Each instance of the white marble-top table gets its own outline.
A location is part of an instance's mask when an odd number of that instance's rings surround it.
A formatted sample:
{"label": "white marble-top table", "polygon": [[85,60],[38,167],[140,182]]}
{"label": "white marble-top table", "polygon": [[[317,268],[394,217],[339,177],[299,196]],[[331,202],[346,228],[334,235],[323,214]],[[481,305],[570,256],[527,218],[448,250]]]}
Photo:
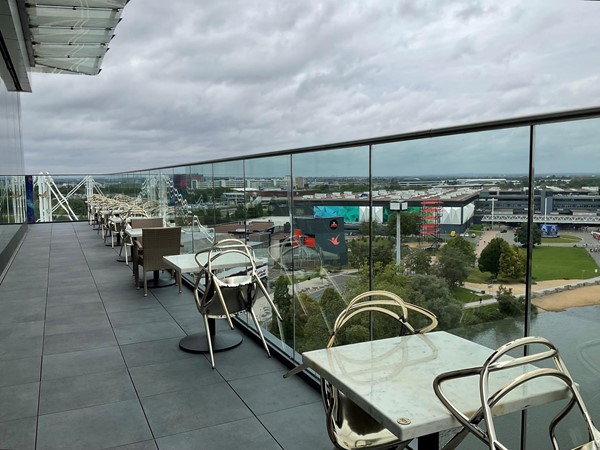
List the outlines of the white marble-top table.
{"label": "white marble-top table", "polygon": [[[178,275],[179,290],[181,293],[181,273],[188,273],[196,274],[200,272],[200,268],[195,258],[195,254],[181,254],[179,255],[164,256],[163,259],[167,265],[176,271]],[[232,252],[220,256],[214,260],[211,266],[213,270],[219,270],[250,266],[247,258],[241,254]],[[208,252],[199,254],[198,258],[199,262],[205,266],[208,261]],[[266,264],[267,260],[257,259],[256,263],[257,267]]]}
{"label": "white marble-top table", "polygon": [[[494,350],[445,332],[441,331],[424,334],[398,337],[311,351],[303,353],[303,362],[336,387],[402,440],[409,440],[420,437],[427,439],[428,448],[434,448],[432,443],[437,441],[439,432],[460,426],[458,422],[439,400],[433,391],[433,381],[438,374],[458,369],[481,366]],[[553,379],[539,379],[532,383],[523,385],[510,394],[493,409],[499,415],[551,402],[565,397],[566,391],[563,384]],[[442,388],[452,403],[468,415],[476,411],[480,406],[477,376],[467,378],[445,382]],[[510,379],[532,368],[519,367],[490,374],[490,391],[494,391]]]}

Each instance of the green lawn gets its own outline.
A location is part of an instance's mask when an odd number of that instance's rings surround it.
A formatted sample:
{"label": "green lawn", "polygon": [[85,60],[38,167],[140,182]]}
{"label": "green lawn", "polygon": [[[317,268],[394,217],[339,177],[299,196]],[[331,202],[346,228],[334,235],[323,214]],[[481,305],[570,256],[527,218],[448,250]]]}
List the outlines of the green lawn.
{"label": "green lawn", "polygon": [[451,291],[454,297],[458,300],[463,303],[468,303],[478,301],[481,299],[487,299],[492,297],[488,294],[481,294],[483,295],[478,294],[474,291],[463,287],[452,287]]}
{"label": "green lawn", "polygon": [[578,247],[539,247],[534,249],[533,258],[533,278],[538,281],[558,279],[585,279],[597,276],[599,272],[595,272],[598,266],[586,249]]}
{"label": "green lawn", "polygon": [[560,237],[556,238],[542,238],[542,242],[543,244],[564,243],[573,243],[580,242],[581,238],[571,235],[561,235]]}
{"label": "green lawn", "polygon": [[488,284],[492,282],[492,278],[491,273],[487,272],[480,272],[477,268],[473,268],[469,270],[469,274],[466,281],[473,283],[481,283]]}

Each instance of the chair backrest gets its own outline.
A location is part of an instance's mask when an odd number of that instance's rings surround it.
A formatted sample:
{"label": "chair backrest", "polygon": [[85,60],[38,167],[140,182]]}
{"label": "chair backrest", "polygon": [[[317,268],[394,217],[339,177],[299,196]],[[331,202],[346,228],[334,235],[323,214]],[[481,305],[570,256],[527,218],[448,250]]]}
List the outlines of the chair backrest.
{"label": "chair backrest", "polygon": [[[463,439],[470,432],[488,445],[491,450],[509,450],[498,440],[492,412],[495,405],[511,392],[520,386],[538,379],[546,379],[550,378],[560,380],[565,386],[569,395],[567,404],[552,420],[549,427],[550,436],[554,450],[560,449],[556,436],[556,427],[577,404],[588,432],[588,440],[574,449],[583,450],[600,450],[600,432],[596,429],[575,383],[555,346],[544,337],[524,337],[508,343],[495,350],[482,366],[449,372],[438,376],[434,382],[434,392],[452,414],[460,421],[464,428],[448,443],[445,449],[454,449]],[[483,401],[479,410],[469,417],[455,407],[444,394],[441,385],[446,381],[479,374],[479,398]],[[540,368],[536,366],[524,367],[515,378],[496,391],[490,393],[489,378],[491,373],[536,363],[552,362],[553,368]],[[506,358],[507,353],[526,346],[530,349],[527,355],[510,359]],[[485,423],[485,429],[479,425],[483,419]],[[535,352],[531,349],[535,345]]]}
{"label": "chair backrest", "polygon": [[164,226],[163,219],[159,217],[151,218],[146,218],[132,217],[130,222],[132,228],[151,228],[162,227]]}
{"label": "chair backrest", "polygon": [[[375,290],[360,294],[352,299],[347,306],[338,316],[334,324],[333,331],[326,346],[328,348],[334,345],[336,337],[340,330],[355,316],[368,312],[375,312],[384,314],[393,318],[398,322],[398,335],[402,335],[424,333],[432,330],[436,328],[438,324],[438,320],[434,314],[422,307],[405,302],[397,295],[388,291],[379,290]],[[429,322],[426,326],[419,328],[415,328],[409,321],[409,314],[410,310],[427,318]],[[389,309],[393,307],[396,311]]]}
{"label": "chair backrest", "polygon": [[176,255],[180,254],[181,231],[181,227],[162,227],[158,228],[142,228],[143,250],[143,262],[144,270],[150,271],[165,268],[165,264],[163,260],[163,256]]}
{"label": "chair backrest", "polygon": [[[351,450],[361,448],[385,448],[394,446],[398,449],[406,447],[409,442],[400,442],[394,435],[326,380],[321,377],[321,393],[326,413],[327,429],[330,438],[336,447],[346,450]],[[402,335],[424,333],[435,328],[438,323],[436,316],[429,311],[416,305],[406,303],[397,295],[388,291],[376,290],[360,294],[351,300],[347,306],[338,316],[334,324],[333,331],[326,345],[327,349],[333,346],[340,331],[357,315],[370,312],[382,314],[391,318],[397,322],[397,329],[398,335]],[[411,311],[425,317],[429,322],[425,327],[415,328],[409,321],[409,315]]]}
{"label": "chair backrest", "polygon": [[[201,313],[217,318],[228,316],[233,316],[245,311],[249,311],[256,299],[257,289],[257,279],[254,253],[243,241],[235,239],[225,239],[216,243],[213,247],[197,252],[195,258],[201,270],[201,275],[196,278],[195,292],[196,304]],[[246,267],[245,273],[220,278],[216,272],[215,267],[219,265],[219,261],[236,256],[236,266]],[[204,281],[203,291],[200,292],[200,280]],[[206,259],[205,263],[200,255],[204,255]]]}

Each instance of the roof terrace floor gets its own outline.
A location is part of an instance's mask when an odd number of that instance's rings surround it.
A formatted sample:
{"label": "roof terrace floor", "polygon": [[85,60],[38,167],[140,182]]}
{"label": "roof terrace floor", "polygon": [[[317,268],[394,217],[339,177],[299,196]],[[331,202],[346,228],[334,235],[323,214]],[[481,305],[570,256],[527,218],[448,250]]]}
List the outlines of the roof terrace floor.
{"label": "roof terrace floor", "polygon": [[134,287],[131,269],[116,261],[116,254],[87,223],[32,224],[0,287],[0,448],[23,449],[115,448],[132,449],[332,449],[325,430],[324,413],[319,394],[297,377],[284,380],[281,375],[288,369],[275,358],[269,359],[259,345],[246,336],[238,348],[216,354],[216,370],[211,368],[207,355],[186,353],[178,348],[182,336],[204,330],[190,291],[178,294],[176,286],[150,290],[148,297]]}

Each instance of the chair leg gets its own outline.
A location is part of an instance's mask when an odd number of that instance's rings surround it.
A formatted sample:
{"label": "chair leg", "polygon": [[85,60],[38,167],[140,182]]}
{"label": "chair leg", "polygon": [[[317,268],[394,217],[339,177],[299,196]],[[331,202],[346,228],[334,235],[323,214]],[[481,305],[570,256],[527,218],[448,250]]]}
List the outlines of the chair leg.
{"label": "chair leg", "polygon": [[205,328],[205,334],[206,332],[208,346],[211,362],[212,368],[215,369],[215,364],[213,350],[211,337],[210,332],[209,324],[208,322],[208,318],[206,314],[202,314]]}
{"label": "chair leg", "polygon": [[258,276],[255,276],[256,282],[265,297],[267,301],[270,305],[273,313],[277,316],[277,318],[281,321],[283,320],[277,308],[273,302],[267,290],[262,282]]}
{"label": "chair leg", "polygon": [[144,297],[147,297],[148,290],[147,285],[147,272],[144,267],[144,275],[143,279],[144,285]]}
{"label": "chair leg", "polygon": [[258,321],[255,313],[253,309],[251,307],[249,311],[260,337],[262,341],[264,347],[267,353],[268,357],[271,357],[269,349],[265,339]]}

